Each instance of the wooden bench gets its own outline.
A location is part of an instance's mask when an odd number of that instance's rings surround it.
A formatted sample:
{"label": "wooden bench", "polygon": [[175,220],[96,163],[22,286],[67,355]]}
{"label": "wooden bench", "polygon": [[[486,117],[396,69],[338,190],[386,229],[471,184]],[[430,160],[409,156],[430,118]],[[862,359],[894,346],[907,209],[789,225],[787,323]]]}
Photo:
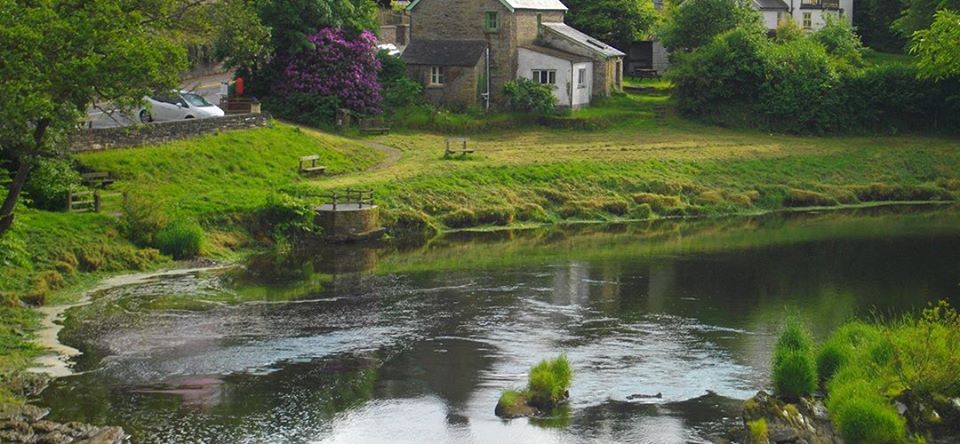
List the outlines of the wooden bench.
{"label": "wooden bench", "polygon": [[466,156],[466,154],[471,154],[475,152],[475,150],[467,147],[468,139],[464,138],[447,138],[446,141],[446,145],[444,157],[447,157],[455,154],[459,154],[462,156]]}
{"label": "wooden bench", "polygon": [[321,156],[317,155],[311,155],[307,156],[300,157],[299,162],[299,172],[302,174],[324,174],[326,167],[321,165],[317,165],[317,162]]}
{"label": "wooden bench", "polygon": [[360,131],[367,133],[371,133],[384,134],[390,131],[390,128],[384,123],[383,119],[375,118],[367,118],[359,120],[360,126]]}
{"label": "wooden bench", "polygon": [[93,172],[89,173],[81,174],[82,182],[85,186],[92,188],[104,188],[115,182],[115,178],[108,172]]}
{"label": "wooden bench", "polygon": [[656,69],[646,68],[635,68],[633,71],[633,75],[637,77],[644,78],[649,78],[660,79],[661,77],[660,73]]}

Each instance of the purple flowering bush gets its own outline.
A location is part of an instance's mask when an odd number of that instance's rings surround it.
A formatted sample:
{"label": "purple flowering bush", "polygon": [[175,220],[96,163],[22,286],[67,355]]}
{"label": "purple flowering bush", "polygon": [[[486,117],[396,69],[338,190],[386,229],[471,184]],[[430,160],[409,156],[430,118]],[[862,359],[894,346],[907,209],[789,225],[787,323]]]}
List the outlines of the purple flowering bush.
{"label": "purple flowering bush", "polygon": [[306,94],[327,97],[336,97],[340,106],[360,113],[375,114],[381,111],[381,89],[377,79],[381,64],[377,57],[376,37],[368,31],[364,31],[355,38],[348,38],[342,29],[332,28],[323,28],[306,38],[314,45],[315,49],[302,52],[280,63],[285,67],[275,85],[275,91],[279,96]]}

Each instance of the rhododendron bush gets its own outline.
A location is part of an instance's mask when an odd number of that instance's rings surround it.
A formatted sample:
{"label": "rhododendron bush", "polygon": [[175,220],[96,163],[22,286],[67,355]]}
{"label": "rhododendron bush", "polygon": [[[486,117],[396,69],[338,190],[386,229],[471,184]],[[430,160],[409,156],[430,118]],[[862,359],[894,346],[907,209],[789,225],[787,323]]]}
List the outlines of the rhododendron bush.
{"label": "rhododendron bush", "polygon": [[376,37],[368,31],[364,31],[354,38],[349,38],[341,28],[323,28],[307,37],[315,48],[290,56],[286,56],[288,60],[280,60],[280,66],[285,66],[274,86],[274,93],[280,96],[299,94],[308,94],[327,97],[336,97],[340,106],[361,113],[372,114],[380,112],[381,102],[380,86],[378,82],[378,74],[380,63],[377,57]]}

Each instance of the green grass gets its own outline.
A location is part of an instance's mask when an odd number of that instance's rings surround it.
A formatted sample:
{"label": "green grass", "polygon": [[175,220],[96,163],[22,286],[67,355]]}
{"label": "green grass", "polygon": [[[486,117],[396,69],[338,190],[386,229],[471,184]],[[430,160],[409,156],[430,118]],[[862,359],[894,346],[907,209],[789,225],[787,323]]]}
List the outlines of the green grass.
{"label": "green grass", "polygon": [[111,172],[120,178],[115,187],[135,195],[162,203],[169,214],[200,218],[253,210],[264,204],[268,195],[286,187],[306,181],[298,172],[298,157],[316,154],[320,156],[319,164],[326,165],[329,176],[362,171],[383,159],[383,154],[357,142],[326,134],[275,122],[272,127],[220,133],[151,147],[88,153],[77,156],[78,161],[95,170]]}
{"label": "green grass", "polygon": [[509,389],[503,391],[498,401],[498,410],[514,411],[523,404],[537,408],[542,412],[549,412],[553,410],[566,400],[568,390],[573,378],[572,369],[566,355],[563,354],[551,360],[545,359],[541,361],[530,370],[527,386],[523,390]]}
{"label": "green grass", "polygon": [[897,54],[880,52],[870,49],[863,50],[863,58],[866,66],[874,66],[898,64],[901,65],[909,65],[915,63],[915,58],[908,54]]}
{"label": "green grass", "polygon": [[821,355],[821,360],[827,360],[831,354],[839,357],[833,364],[833,374],[827,379],[828,405],[833,420],[846,442],[866,442],[889,443],[907,442],[907,423],[893,407],[892,399],[897,398],[908,405],[907,418],[911,431],[920,434],[940,425],[940,419],[927,413],[930,408],[949,408],[944,400],[960,395],[960,315],[944,301],[926,309],[921,316],[906,316],[898,320],[868,324],[853,322],[838,330],[826,343]]}
{"label": "green grass", "polygon": [[781,398],[794,400],[809,395],[816,389],[817,377],[812,348],[812,340],[808,331],[795,319],[789,319],[779,337],[775,347],[772,367],[773,371],[773,381],[776,393]]}

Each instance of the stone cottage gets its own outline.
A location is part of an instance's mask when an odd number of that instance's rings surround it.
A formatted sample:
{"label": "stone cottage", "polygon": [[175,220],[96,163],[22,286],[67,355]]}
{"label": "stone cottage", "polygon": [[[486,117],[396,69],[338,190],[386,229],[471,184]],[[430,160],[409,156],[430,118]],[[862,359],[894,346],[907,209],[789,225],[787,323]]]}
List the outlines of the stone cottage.
{"label": "stone cottage", "polygon": [[553,86],[559,106],[575,108],[588,105],[592,98],[606,96],[622,89],[622,60],[624,53],[565,24],[563,20],[567,8],[558,0],[415,0],[406,8],[410,14],[410,42],[402,56],[407,63],[410,76],[424,85],[424,96],[433,104],[458,107],[496,107],[507,103],[502,90],[506,82],[522,77]]}

